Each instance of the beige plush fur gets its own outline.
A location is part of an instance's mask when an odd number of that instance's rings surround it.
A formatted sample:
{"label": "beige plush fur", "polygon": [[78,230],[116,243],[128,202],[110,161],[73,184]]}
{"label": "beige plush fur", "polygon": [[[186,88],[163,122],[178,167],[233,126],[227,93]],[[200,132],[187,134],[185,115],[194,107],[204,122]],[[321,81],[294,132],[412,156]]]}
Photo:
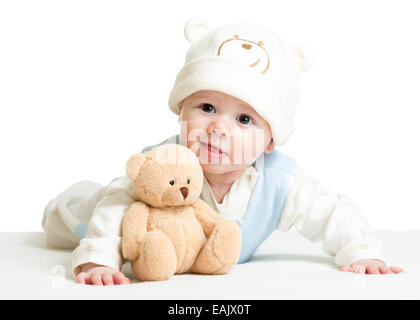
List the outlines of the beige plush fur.
{"label": "beige plush fur", "polygon": [[140,280],[147,281],[168,279],[175,274],[190,272],[205,274],[223,274],[229,272],[237,262],[239,258],[241,243],[241,232],[236,222],[224,219],[215,212],[203,201],[199,199],[203,182],[203,173],[200,163],[192,151],[183,146],[175,144],[166,144],[155,148],[144,154],[133,155],[128,161],[126,167],[127,175],[133,180],[135,189],[141,201],[136,202],[127,210],[122,223],[122,250],[124,258],[130,260],[133,272]]}

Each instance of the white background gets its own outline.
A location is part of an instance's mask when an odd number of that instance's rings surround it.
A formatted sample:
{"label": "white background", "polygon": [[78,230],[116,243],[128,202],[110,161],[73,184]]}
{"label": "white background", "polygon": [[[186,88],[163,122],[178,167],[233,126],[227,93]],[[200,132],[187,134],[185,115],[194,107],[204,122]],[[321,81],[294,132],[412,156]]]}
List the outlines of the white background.
{"label": "white background", "polygon": [[420,206],[419,199],[420,75],[419,7],[417,1],[262,1],[180,1],[0,1],[0,137],[1,141],[0,190],[0,231],[41,231],[41,219],[45,204],[65,188],[81,180],[90,180],[106,184],[113,178],[124,174],[125,162],[132,153],[139,152],[144,146],[157,143],[179,131],[177,117],[167,108],[167,99],[177,73],[183,64],[188,45],[183,33],[184,24],[191,17],[202,16],[215,25],[244,21],[254,22],[270,29],[286,40],[290,46],[299,43],[307,44],[315,53],[317,60],[313,68],[302,75],[301,96],[296,117],[296,131],[287,144],[279,149],[297,160],[303,169],[329,189],[346,194],[358,203],[374,229],[420,229]]}

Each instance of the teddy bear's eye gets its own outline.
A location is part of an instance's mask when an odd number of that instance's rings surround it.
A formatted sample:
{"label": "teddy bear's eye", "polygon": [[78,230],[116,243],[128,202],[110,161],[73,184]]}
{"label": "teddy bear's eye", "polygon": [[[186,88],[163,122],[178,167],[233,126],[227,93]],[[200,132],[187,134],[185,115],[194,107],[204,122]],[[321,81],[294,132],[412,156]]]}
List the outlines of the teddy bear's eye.
{"label": "teddy bear's eye", "polygon": [[190,179],[187,179],[187,184],[191,183],[190,182]]}
{"label": "teddy bear's eye", "polygon": [[172,185],[174,185],[174,180],[171,180],[169,183]]}

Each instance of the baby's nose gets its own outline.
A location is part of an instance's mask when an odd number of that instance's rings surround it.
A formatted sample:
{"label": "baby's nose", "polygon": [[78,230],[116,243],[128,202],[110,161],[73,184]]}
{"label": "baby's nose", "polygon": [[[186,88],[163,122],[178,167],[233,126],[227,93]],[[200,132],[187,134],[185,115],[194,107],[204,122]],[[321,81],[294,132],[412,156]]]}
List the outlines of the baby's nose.
{"label": "baby's nose", "polygon": [[224,128],[210,128],[208,131],[209,134],[214,135],[220,136],[222,138],[228,138],[229,136],[229,130],[228,130]]}
{"label": "baby's nose", "polygon": [[248,49],[247,50],[252,48],[252,45],[248,44],[244,44],[246,43],[242,44],[242,46],[244,49]]}

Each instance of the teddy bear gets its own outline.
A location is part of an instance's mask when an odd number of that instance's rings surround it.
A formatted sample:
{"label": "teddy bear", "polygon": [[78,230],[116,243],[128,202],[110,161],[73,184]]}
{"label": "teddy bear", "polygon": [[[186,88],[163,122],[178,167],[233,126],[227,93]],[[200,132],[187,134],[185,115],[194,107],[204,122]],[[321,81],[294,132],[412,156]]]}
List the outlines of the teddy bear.
{"label": "teddy bear", "polygon": [[172,275],[189,272],[203,274],[224,274],[230,271],[238,261],[241,247],[241,230],[235,221],[224,219],[214,211],[200,198],[204,176],[199,160],[191,150],[184,146],[170,143],[156,147],[145,153],[131,156],[126,165],[126,174],[132,181],[137,195],[140,200],[133,203],[126,212],[122,221],[122,252],[125,259],[130,260],[133,273],[139,279],[143,281],[153,281],[169,279]]}

